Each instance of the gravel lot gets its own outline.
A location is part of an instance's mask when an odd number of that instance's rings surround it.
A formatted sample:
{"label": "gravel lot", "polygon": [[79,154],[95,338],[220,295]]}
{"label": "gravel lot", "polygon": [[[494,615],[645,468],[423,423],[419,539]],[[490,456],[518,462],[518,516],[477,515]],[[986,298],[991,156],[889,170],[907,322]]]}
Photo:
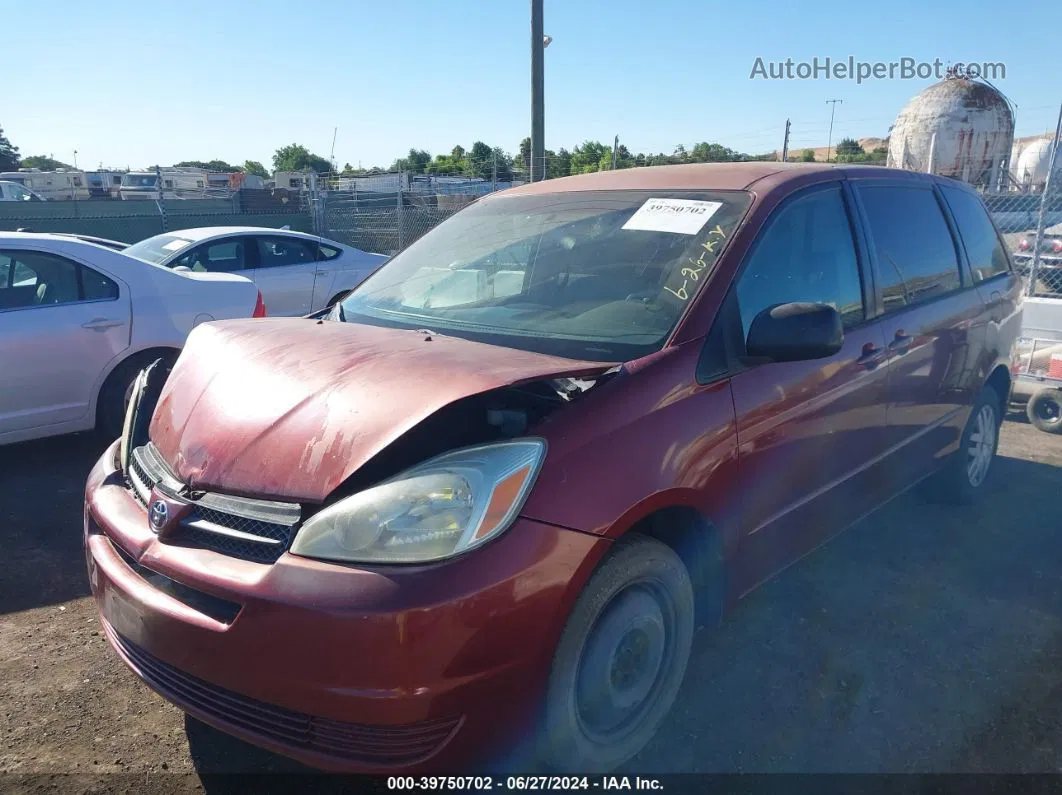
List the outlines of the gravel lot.
{"label": "gravel lot", "polygon": [[[1062,772],[1062,544],[1062,437],[1049,437],[1014,417],[1004,425],[1000,453],[992,478],[993,497],[975,511],[928,504],[916,492],[902,496],[750,596],[717,633],[700,632],[677,708],[662,732],[625,772]],[[167,771],[173,789],[223,790],[215,772],[297,770],[292,763],[242,744],[191,720],[142,686],[123,668],[102,638],[85,576],[80,523],[84,477],[104,445],[92,437],[71,437],[0,448],[0,509],[6,554],[0,588],[0,773],[78,774],[117,773],[95,791],[140,791],[145,773]],[[33,783],[0,776],[0,789],[33,791],[49,778]]]}

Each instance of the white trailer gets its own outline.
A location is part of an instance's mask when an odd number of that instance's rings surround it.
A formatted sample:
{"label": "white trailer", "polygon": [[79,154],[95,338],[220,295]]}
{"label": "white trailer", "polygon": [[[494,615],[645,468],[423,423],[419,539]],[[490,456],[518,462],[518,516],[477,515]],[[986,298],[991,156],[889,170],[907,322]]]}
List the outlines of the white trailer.
{"label": "white trailer", "polygon": [[122,200],[155,200],[160,199],[200,198],[207,195],[208,183],[207,172],[203,169],[175,168],[151,169],[139,171],[131,171],[123,175],[119,191]]}
{"label": "white trailer", "polygon": [[0,180],[18,183],[46,200],[87,200],[89,196],[85,174],[79,171],[61,169],[54,171],[45,171],[23,168],[16,171],[0,173]]}

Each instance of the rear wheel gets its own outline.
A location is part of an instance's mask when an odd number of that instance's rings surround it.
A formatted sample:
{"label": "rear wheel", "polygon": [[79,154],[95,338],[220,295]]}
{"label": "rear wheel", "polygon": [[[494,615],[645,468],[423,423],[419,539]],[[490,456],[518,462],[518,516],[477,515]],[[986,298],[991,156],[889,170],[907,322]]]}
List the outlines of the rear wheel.
{"label": "rear wheel", "polygon": [[944,495],[949,501],[969,505],[978,498],[989,475],[996,454],[1002,417],[998,394],[990,387],[985,387],[976,400],[963,432],[959,449],[939,475]]}
{"label": "rear wheel", "polygon": [[1029,421],[1038,429],[1047,433],[1062,434],[1062,390],[1050,389],[1045,389],[1032,396],[1028,402],[1026,410]]}
{"label": "rear wheel", "polygon": [[565,627],[553,661],[537,752],[541,764],[552,771],[585,773],[609,771],[638,753],[652,738],[674,702],[688,663],[694,627],[694,592],[687,569],[680,558],[667,545],[645,536],[632,536],[621,541],[598,568],[580,596]]}

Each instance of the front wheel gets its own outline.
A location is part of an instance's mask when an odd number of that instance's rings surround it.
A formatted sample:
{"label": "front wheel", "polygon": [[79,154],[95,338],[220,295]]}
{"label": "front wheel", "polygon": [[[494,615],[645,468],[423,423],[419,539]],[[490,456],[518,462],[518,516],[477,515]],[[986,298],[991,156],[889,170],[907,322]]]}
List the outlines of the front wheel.
{"label": "front wheel", "polygon": [[1062,434],[1062,390],[1052,389],[1044,389],[1034,395],[1029,399],[1026,409],[1028,419],[1036,428],[1047,433]]}
{"label": "front wheel", "polygon": [[620,541],[590,579],[569,617],[553,660],[538,747],[539,762],[547,769],[559,772],[602,773],[613,769],[639,752],[651,740],[675,700],[687,666],[694,628],[694,594],[690,576],[678,555],[666,545],[649,537],[635,535]]}

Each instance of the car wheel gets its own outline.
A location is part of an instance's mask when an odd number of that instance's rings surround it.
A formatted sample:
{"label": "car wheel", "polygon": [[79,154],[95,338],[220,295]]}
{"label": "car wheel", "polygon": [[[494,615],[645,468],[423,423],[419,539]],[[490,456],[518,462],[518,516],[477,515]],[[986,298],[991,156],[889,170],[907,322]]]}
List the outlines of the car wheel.
{"label": "car wheel", "polygon": [[944,495],[950,503],[969,504],[976,500],[988,478],[996,454],[1002,417],[997,393],[989,387],[985,387],[975,402],[963,431],[959,450],[952,456],[942,473]]}
{"label": "car wheel", "polygon": [[1044,389],[1032,396],[1028,402],[1026,410],[1029,421],[1038,429],[1047,433],[1062,434],[1062,390],[1050,389]]}
{"label": "car wheel", "polygon": [[110,441],[121,436],[125,413],[135,380],[140,371],[160,357],[168,365],[176,359],[176,354],[150,354],[146,356],[135,356],[122,363],[111,373],[100,392],[97,409],[97,430]]}
{"label": "car wheel", "polygon": [[577,601],[563,631],[551,668],[537,750],[538,762],[546,769],[559,772],[602,773],[613,769],[639,752],[652,738],[674,702],[686,669],[694,630],[694,593],[689,573],[679,556],[668,546],[646,536],[633,535],[619,542],[593,575]]}

